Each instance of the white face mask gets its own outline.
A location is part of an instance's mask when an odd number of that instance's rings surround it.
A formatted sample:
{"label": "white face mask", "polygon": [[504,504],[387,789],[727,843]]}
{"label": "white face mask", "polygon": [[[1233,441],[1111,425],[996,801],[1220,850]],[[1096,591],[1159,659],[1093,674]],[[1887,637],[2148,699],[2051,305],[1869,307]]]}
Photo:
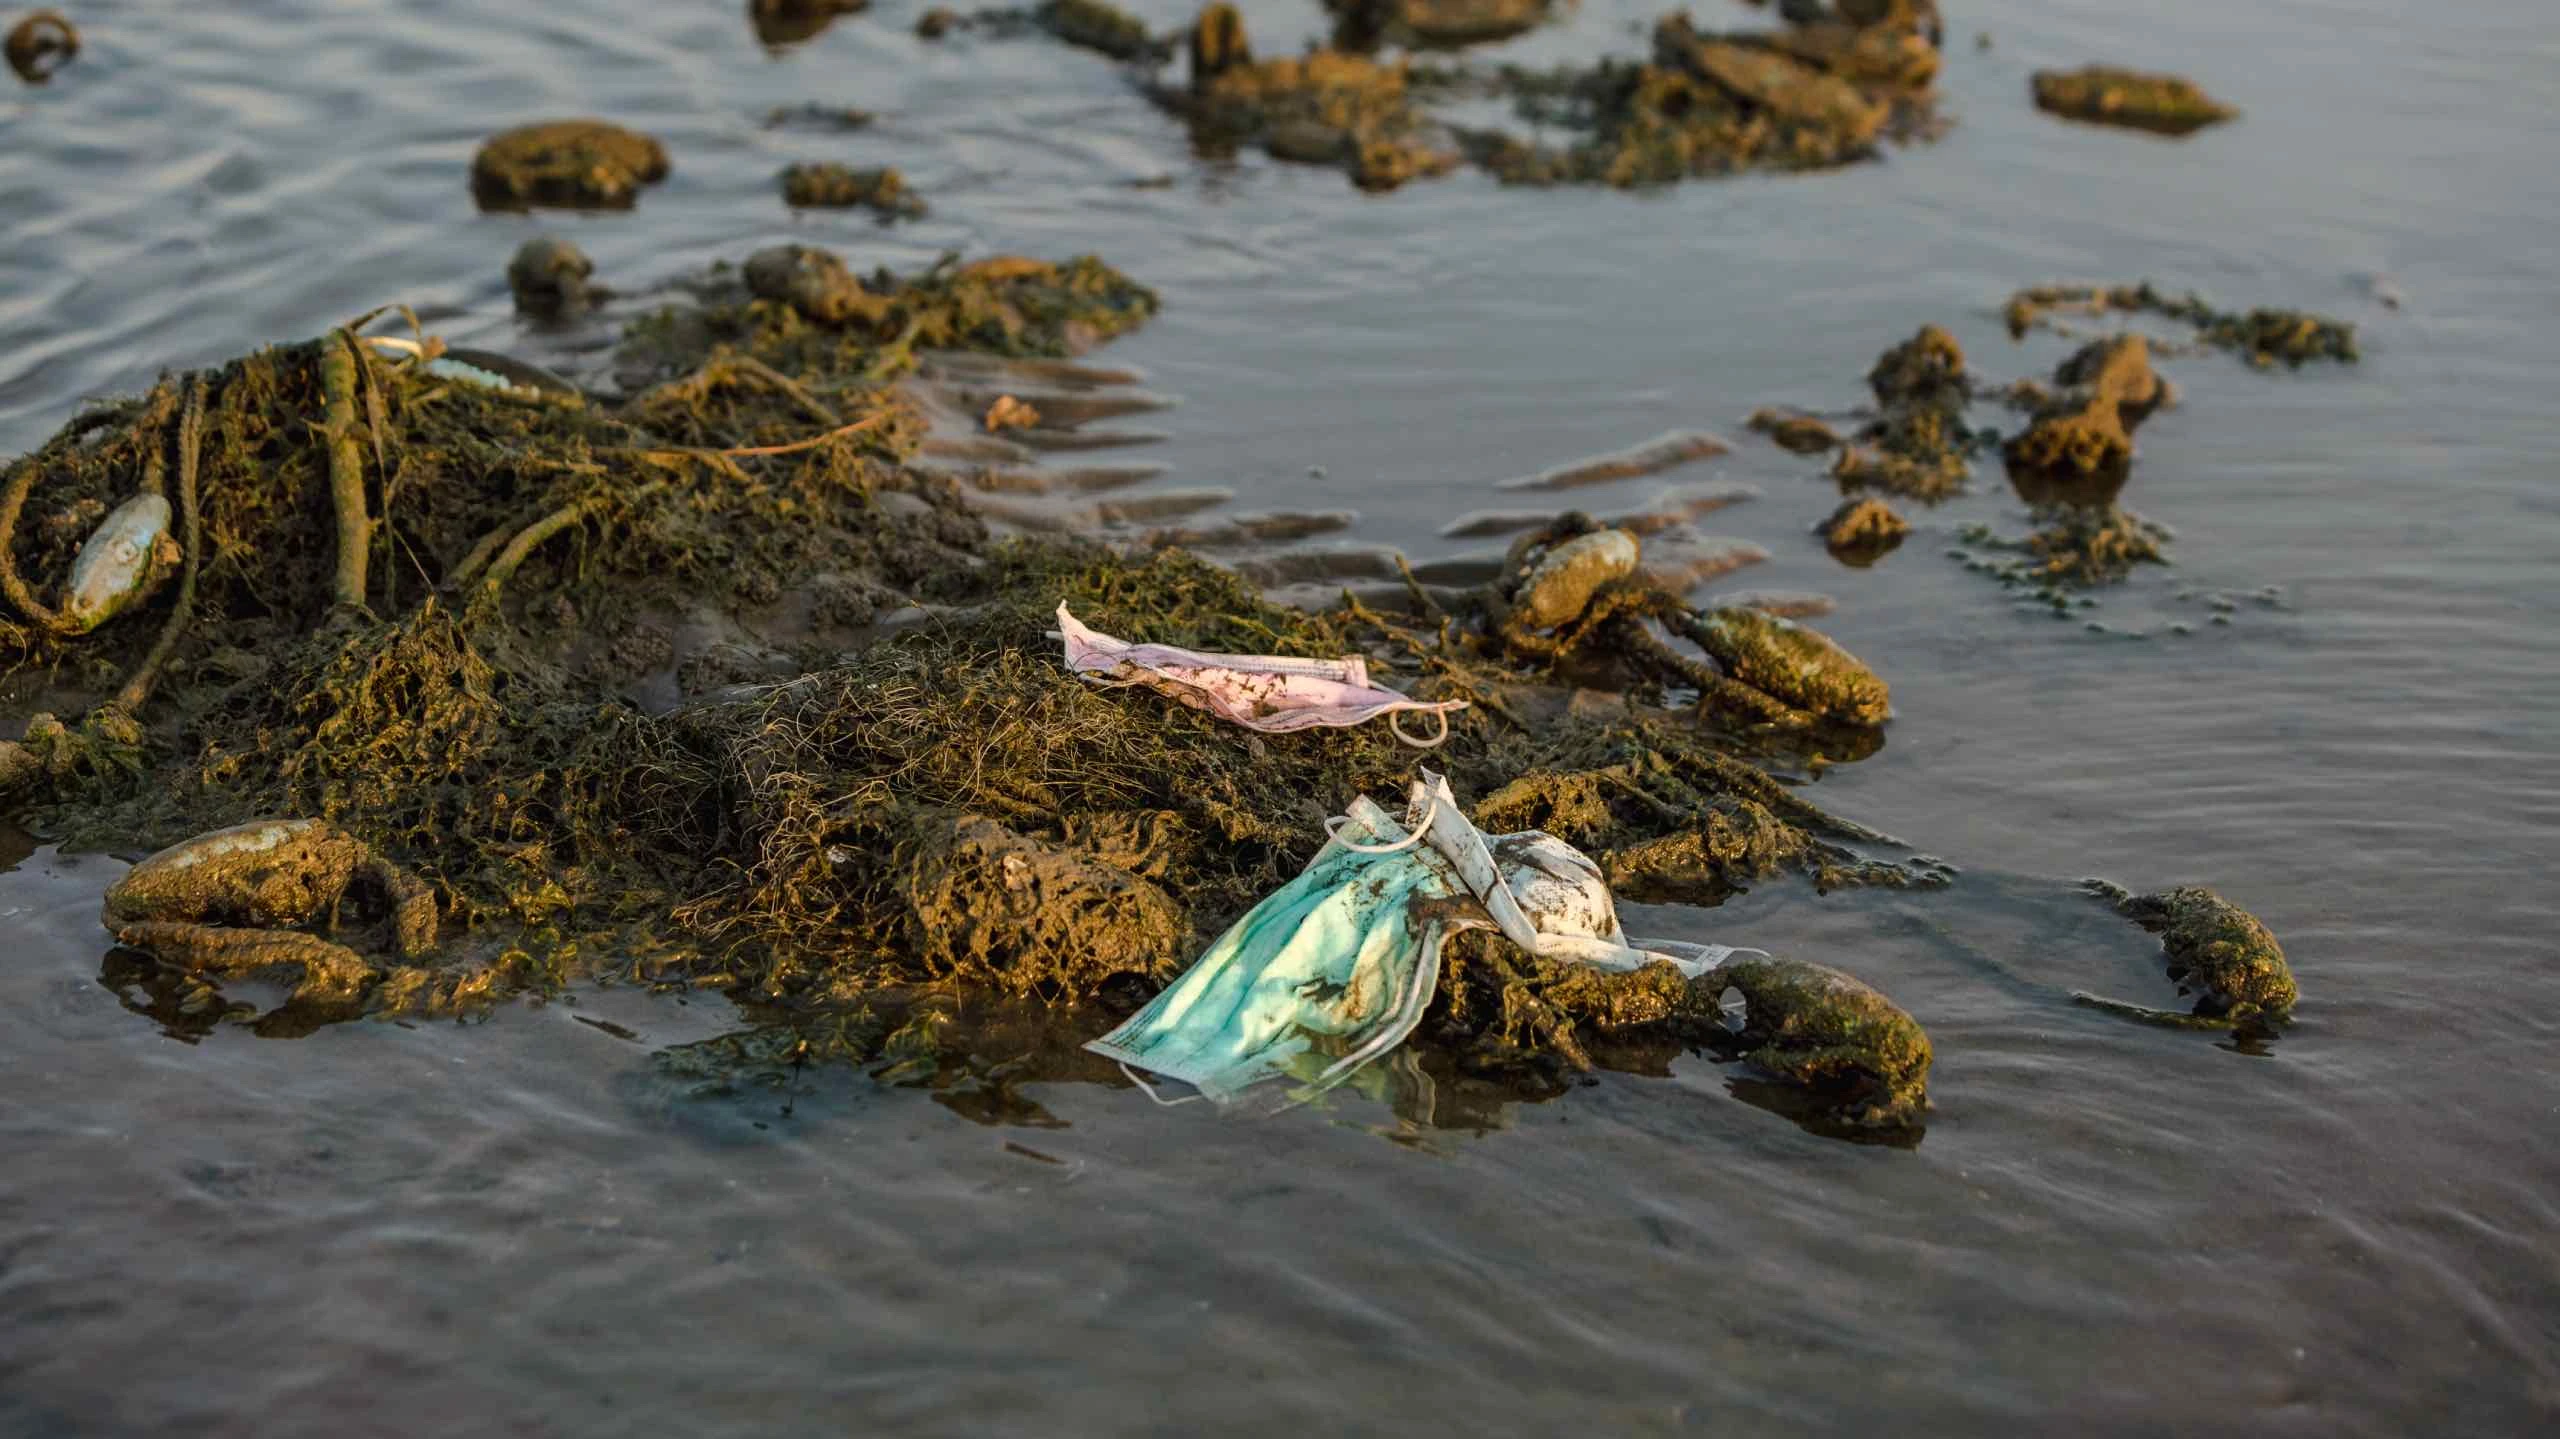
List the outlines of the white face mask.
{"label": "white face mask", "polygon": [[1414,739],[1397,726],[1397,737],[1418,747],[1433,747],[1447,738],[1447,713],[1468,707],[1465,701],[1419,701],[1372,683],[1359,656],[1334,659],[1209,653],[1156,644],[1135,644],[1096,632],[1075,619],[1062,603],[1056,614],[1068,669],[1099,685],[1140,685],[1259,732],[1283,733],[1316,726],[1348,727],[1382,715],[1421,710],[1439,718],[1439,734],[1428,740]]}

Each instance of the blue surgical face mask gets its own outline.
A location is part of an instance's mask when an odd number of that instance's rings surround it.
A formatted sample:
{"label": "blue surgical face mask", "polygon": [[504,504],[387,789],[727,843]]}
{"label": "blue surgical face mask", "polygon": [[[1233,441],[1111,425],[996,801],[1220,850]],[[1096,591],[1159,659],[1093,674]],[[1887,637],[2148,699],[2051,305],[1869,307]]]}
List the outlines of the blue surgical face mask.
{"label": "blue surgical face mask", "polygon": [[1363,796],[1329,827],[1330,840],[1306,869],[1223,934],[1192,968],[1137,1015],[1086,1047],[1136,1068],[1189,1083],[1214,1102],[1229,1103],[1260,1081],[1291,1075],[1319,1093],[1401,1042],[1415,1029],[1437,988],[1442,943],[1449,933],[1491,927],[1531,955],[1622,971],[1665,959],[1695,978],[1736,951],[1728,947],[1627,940],[1598,866],[1563,841],[1535,830],[1488,839],[1462,815],[1444,778],[1427,771],[1414,785],[1402,827]]}
{"label": "blue surgical face mask", "polygon": [[[1305,871],[1259,904],[1218,939],[1192,968],[1137,1015],[1088,1047],[1131,1066],[1189,1083],[1214,1101],[1229,1102],[1257,1082],[1297,1072],[1314,1091],[1328,1087],[1410,1035],[1437,989],[1441,946],[1464,890],[1444,862],[1363,797]],[[1308,1077],[1300,1057],[1322,1052],[1337,1055]]]}

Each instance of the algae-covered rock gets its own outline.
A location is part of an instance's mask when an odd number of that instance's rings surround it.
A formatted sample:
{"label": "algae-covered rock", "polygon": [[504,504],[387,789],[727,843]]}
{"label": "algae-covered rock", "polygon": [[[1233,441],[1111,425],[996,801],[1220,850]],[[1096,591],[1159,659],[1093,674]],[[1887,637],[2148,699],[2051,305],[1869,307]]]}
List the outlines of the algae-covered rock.
{"label": "algae-covered rock", "polygon": [[2143,313],[2160,316],[2192,326],[2197,343],[2235,353],[2255,367],[2266,368],[2280,362],[2292,369],[2321,358],[2351,364],[2359,358],[2355,325],[2319,315],[2281,308],[2258,308],[2243,312],[2221,310],[2197,294],[2174,295],[2146,282],[2127,285],[2047,285],[2022,289],[2012,294],[2004,312],[2013,337],[2039,327],[2066,328],[2055,316],[2069,314]]}
{"label": "algae-covered rock", "polygon": [[70,21],[53,10],[39,10],[20,19],[8,32],[0,48],[12,70],[28,85],[46,84],[54,72],[79,54],[80,35]]}
{"label": "algae-covered rock", "polygon": [[1699,983],[1704,987],[1740,990],[1746,1006],[1742,1036],[1748,1061],[1790,1080],[1836,1093],[1843,1117],[1878,1128],[1917,1124],[1928,1108],[1927,1078],[1934,1054],[1922,1026],[1872,987],[1836,969],[1805,961],[1744,955],[1727,962]]}
{"label": "algae-covered rock", "polygon": [[1252,61],[1240,19],[1230,6],[1212,5],[1204,9],[1193,31],[1191,84],[1186,92],[1161,91],[1159,98],[1186,117],[1200,142],[1212,149],[1256,142],[1277,159],[1341,167],[1364,189],[1383,190],[1452,170],[1460,159],[1413,100],[1406,62],[1388,64],[1330,49],[1261,62]]}
{"label": "algae-covered rock", "polygon": [[1796,454],[1822,453],[1839,447],[1842,442],[1838,434],[1827,424],[1815,417],[1764,408],[1753,413],[1746,423],[1751,430],[1765,434],[1781,448]]}
{"label": "algae-covered rock", "polygon": [[1890,715],[1888,688],[1873,670],[1824,635],[1808,627],[1754,609],[1727,607],[1703,614],[1683,631],[1705,648],[1733,679],[1815,717],[1861,725],[1882,724]]}
{"label": "algae-covered rock", "polygon": [[1516,36],[1544,23],[1552,0],[1324,0],[1325,8],[1337,18],[1336,41],[1346,49],[1367,50],[1383,43],[1412,48],[1453,48]]}
{"label": "algae-covered rock", "polygon": [[2133,1018],[2192,1027],[2270,1028],[2287,1019],[2300,994],[2281,946],[2264,923],[2208,888],[2191,886],[2139,897],[2105,882],[2092,881],[2088,888],[2115,905],[2119,913],[2161,936],[2169,975],[2182,995],[2195,995],[2193,1013],[2157,1010],[2083,994],[2074,996],[2085,1003]]}
{"label": "algae-covered rock", "polygon": [[2190,81],[2180,77],[2091,64],[2077,71],[2038,71],[2030,82],[2037,107],[2076,120],[2136,128],[2168,135],[2180,135],[2237,117],[2239,111],[2212,99]]}
{"label": "algae-covered rock", "polygon": [[1145,22],[1101,0],[1047,0],[1033,11],[1038,24],[1063,41],[1126,61],[1154,54],[1156,49]]}
{"label": "algae-covered rock", "polygon": [[1846,564],[1861,567],[1871,565],[1898,546],[1909,531],[1910,523],[1881,499],[1869,498],[1846,500],[1816,528],[1832,554]]}
{"label": "algae-covered rock", "polygon": [[831,162],[797,163],[785,168],[779,181],[787,205],[805,208],[846,208],[858,206],[871,209],[885,221],[921,218],[926,212],[926,203],[908,187],[902,173],[893,167],[859,169]]}
{"label": "algae-covered rock", "polygon": [[1623,530],[1603,529],[1564,542],[1548,549],[1522,579],[1514,601],[1516,615],[1535,629],[1552,630],[1581,615],[1601,587],[1634,574],[1641,554],[1637,540]]}
{"label": "algae-covered rock", "polygon": [[826,30],[841,16],[863,12],[868,8],[869,0],[748,0],[747,11],[751,25],[760,43],[777,50],[811,39]]}
{"label": "algae-covered rock", "polygon": [[1972,395],[1972,384],[1960,346],[1946,330],[1932,324],[1883,354],[1871,369],[1867,381],[1879,404],[1878,417],[1859,431],[1859,443],[1842,449],[1830,471],[1844,493],[1876,489],[1934,504],[1961,491],[1970,473],[1968,455],[1985,440],[1964,422]]}
{"label": "algae-covered rock", "polygon": [[508,265],[508,280],[518,311],[545,320],[567,319],[585,311],[610,293],[590,283],[595,265],[573,242],[545,234],[524,242]]}
{"label": "algae-covered rock", "polygon": [[1921,135],[1931,128],[1926,87],[1937,66],[1934,45],[1903,15],[1864,26],[1827,12],[1799,26],[1772,34],[1702,33],[1684,14],[1666,15],[1656,27],[1651,60],[1540,72],[1506,71],[1501,82],[1525,120],[1581,133],[1583,139],[1560,149],[1487,130],[1466,137],[1473,157],[1509,183],[1579,182],[1634,186],[1755,169],[1826,169],[1866,157],[1886,135]]}
{"label": "algae-covered rock", "polygon": [[747,289],[756,298],[786,305],[819,324],[840,325],[859,319],[876,319],[885,309],[832,251],[797,244],[770,247],[751,253],[740,270]]}
{"label": "algae-covered rock", "polygon": [[579,119],[532,124],[504,132],[485,142],[473,160],[472,183],[478,202],[487,209],[546,207],[593,209],[629,208],[643,186],[662,180],[669,170],[667,155],[657,140],[601,120]]}

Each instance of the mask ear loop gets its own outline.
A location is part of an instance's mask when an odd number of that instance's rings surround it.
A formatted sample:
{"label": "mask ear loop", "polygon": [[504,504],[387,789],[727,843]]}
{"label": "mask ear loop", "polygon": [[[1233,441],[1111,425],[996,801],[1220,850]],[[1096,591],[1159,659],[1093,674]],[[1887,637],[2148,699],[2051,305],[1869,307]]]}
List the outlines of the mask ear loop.
{"label": "mask ear loop", "polygon": [[1176,1107],[1206,1098],[1205,1094],[1195,1094],[1176,1099],[1166,1099],[1150,1084],[1124,1061],[1115,1061],[1123,1074],[1153,1102],[1160,1107]]}
{"label": "mask ear loop", "polygon": [[1448,715],[1448,706],[1435,706],[1430,711],[1438,723],[1438,734],[1429,740],[1416,739],[1401,728],[1401,711],[1391,712],[1388,717],[1388,727],[1398,740],[1417,749],[1432,749],[1443,743],[1449,738],[1451,731]]}
{"label": "mask ear loop", "polygon": [[1402,852],[1422,843],[1437,812],[1436,806],[1431,814],[1427,814],[1421,824],[1403,840],[1379,845],[1369,845],[1341,837],[1341,830],[1352,822],[1348,815],[1329,816],[1324,823],[1324,829],[1330,841],[1356,853],[1384,855]]}

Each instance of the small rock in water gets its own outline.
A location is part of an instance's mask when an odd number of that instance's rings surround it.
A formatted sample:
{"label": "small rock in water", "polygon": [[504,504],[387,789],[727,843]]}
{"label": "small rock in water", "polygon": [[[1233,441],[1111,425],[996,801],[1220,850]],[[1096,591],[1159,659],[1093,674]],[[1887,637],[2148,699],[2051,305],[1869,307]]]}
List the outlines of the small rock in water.
{"label": "small rock in water", "polygon": [[526,241],[518,250],[508,266],[509,283],[518,311],[543,319],[562,319],[584,311],[609,292],[588,283],[595,265],[574,243],[546,234]]}
{"label": "small rock in water", "polygon": [[31,85],[47,84],[53,73],[80,53],[79,33],[66,18],[53,10],[40,10],[21,19],[7,34],[4,49],[8,64],[21,79]]}
{"label": "small rock in water", "polygon": [[997,396],[987,409],[982,420],[988,433],[995,433],[1007,429],[1031,428],[1040,424],[1041,414],[1035,407],[1009,394]]}

